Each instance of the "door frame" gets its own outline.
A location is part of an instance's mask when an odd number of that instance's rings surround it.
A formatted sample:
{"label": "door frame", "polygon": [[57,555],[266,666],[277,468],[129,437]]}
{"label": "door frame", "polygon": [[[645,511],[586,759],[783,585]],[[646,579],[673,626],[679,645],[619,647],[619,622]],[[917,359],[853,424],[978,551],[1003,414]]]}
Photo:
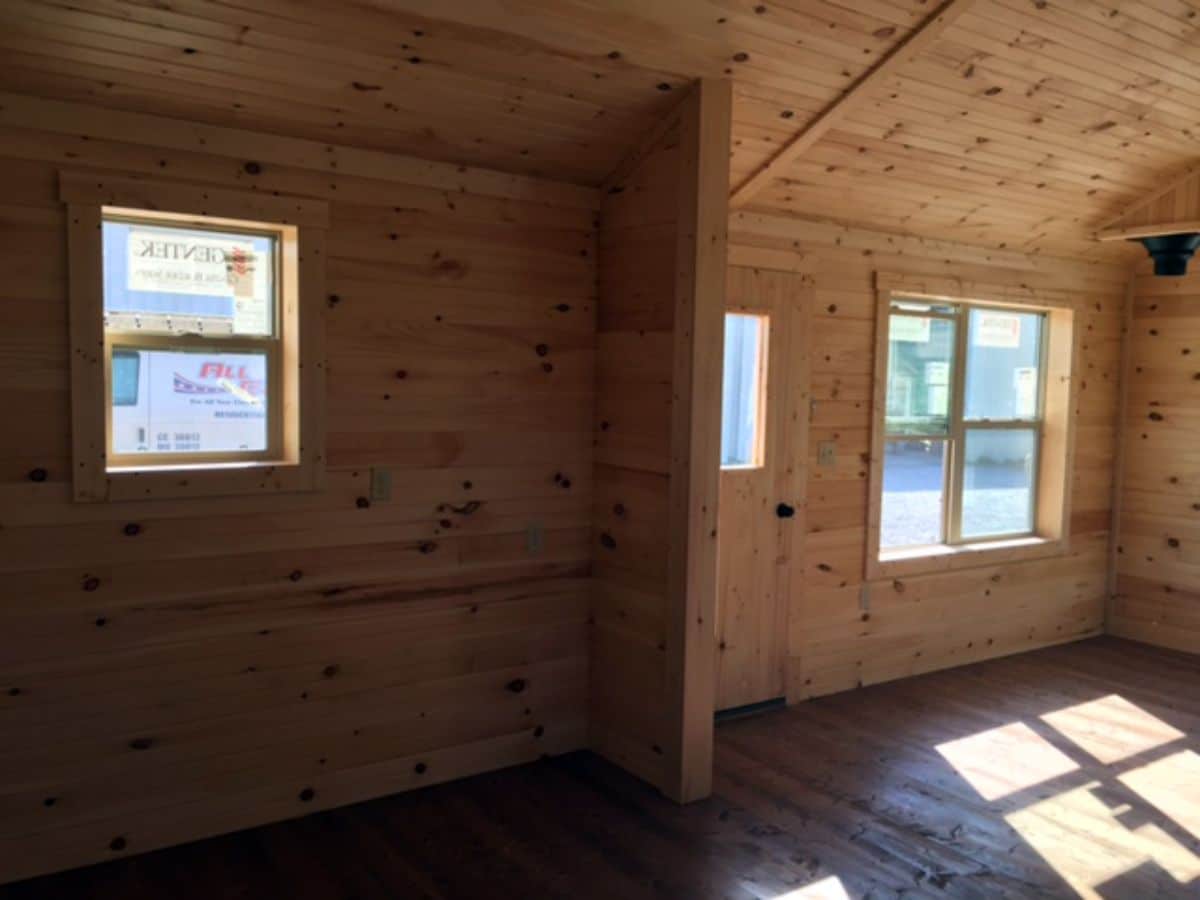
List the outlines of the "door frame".
{"label": "door frame", "polygon": [[[775,696],[753,696],[734,704],[723,703],[722,677],[729,675],[722,663],[722,638],[726,631],[720,547],[724,532],[718,536],[717,609],[713,624],[716,632],[714,676],[716,704],[729,710],[785,698],[790,694],[791,644],[789,632],[790,612],[802,599],[805,536],[807,528],[807,482],[811,463],[809,459],[811,310],[814,292],[812,277],[798,273],[730,265],[727,274],[726,314],[766,315],[767,319],[765,382],[761,402],[764,413],[762,469],[780,466],[774,474],[773,496],[768,498],[767,510],[773,510],[777,502],[786,502],[796,509],[793,518],[776,520],[774,609],[772,633],[779,635],[779,672],[766,674],[762,680]],[[721,484],[737,476],[737,469],[720,470]],[[768,668],[777,664],[768,660]]]}

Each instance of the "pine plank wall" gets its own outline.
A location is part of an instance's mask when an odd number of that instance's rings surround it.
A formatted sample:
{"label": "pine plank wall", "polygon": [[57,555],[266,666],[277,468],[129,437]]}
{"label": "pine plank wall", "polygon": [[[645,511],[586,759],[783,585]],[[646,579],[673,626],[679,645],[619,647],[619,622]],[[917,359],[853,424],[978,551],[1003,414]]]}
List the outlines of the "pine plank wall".
{"label": "pine plank wall", "polygon": [[718,486],[728,179],[730,94],[728,83],[703,79],[609,180],[602,203],[598,332],[594,528],[594,629],[591,650],[591,746],[682,802],[708,796],[711,780],[716,584],[716,501]]}
{"label": "pine plank wall", "polygon": [[1200,397],[1200,274],[1194,261],[1187,276],[1176,278],[1155,277],[1148,263],[1139,267],[1134,281],[1124,415],[1124,453],[1116,563],[1117,579],[1109,628],[1114,634],[1190,652],[1200,652],[1200,527],[1196,526],[1200,508],[1200,421],[1195,410]]}
{"label": "pine plank wall", "polygon": [[[810,388],[813,402],[809,440],[807,520],[803,576],[791,591],[788,700],[792,701],[1096,634],[1104,627],[1120,369],[1122,324],[1128,273],[1124,267],[1060,260],[848,228],[787,217],[736,211],[730,220],[730,263],[800,273],[813,280]],[[1079,318],[1075,469],[1072,474],[1071,546],[1068,556],[879,581],[864,581],[876,293],[874,275],[878,271],[993,285],[1018,295],[1049,291],[1070,300]],[[823,440],[836,443],[836,465],[817,466],[817,447]]]}
{"label": "pine plank wall", "polygon": [[665,755],[668,742],[666,664],[668,629],[667,573],[671,447],[671,415],[676,239],[682,149],[679,116],[674,116],[662,135],[627,176],[604,197],[601,221],[600,308],[598,319],[598,361],[594,511],[595,628],[591,648],[594,677],[591,689],[593,747],[658,785],[665,779]]}
{"label": "pine plank wall", "polygon": [[[681,459],[705,440],[674,402],[694,374],[681,361],[715,351],[679,319],[686,277],[723,285],[687,254],[700,253],[695,195],[705,117],[675,119],[613,189],[603,191],[81,105],[0,94],[0,254],[7,276],[0,294],[0,393],[21,415],[0,443],[0,867],[10,878],[111,858],[590,745],[680,799],[704,790],[678,777],[705,770],[698,710],[684,711],[684,681],[711,678],[712,651],[681,639],[688,613],[679,565],[696,542],[678,542],[694,518],[678,497],[704,496]],[[813,282],[810,433],[803,573],[790,599],[789,701],[1098,633],[1106,626],[1127,269],[844,228],[790,217],[739,211],[729,218],[729,265],[794,272]],[[328,483],[321,493],[110,504],[71,503],[65,236],[57,175],[65,168],[319,198],[331,204],[325,314],[328,373]],[[863,581],[876,272],[997,285],[1018,293],[1054,292],[1077,309],[1078,375],[1070,553],[1060,557],[879,581]],[[1186,364],[1195,277],[1173,284],[1139,280],[1132,330],[1119,583],[1110,626],[1120,634],[1197,650],[1187,488],[1194,485],[1185,411],[1172,406],[1196,383]],[[392,500],[369,500],[372,467],[392,472]],[[836,465],[817,466],[819,442],[836,443]]]}
{"label": "pine plank wall", "polygon": [[[587,678],[598,191],[283,138],[7,95],[0,97],[0,260],[0,394],[15,416],[0,445],[0,870],[8,880],[196,838],[577,748],[587,742]],[[70,491],[66,244],[57,184],[61,168],[318,197],[331,203],[326,313],[328,486],[321,493],[76,505]],[[369,500],[372,466],[393,473],[391,501]]]}

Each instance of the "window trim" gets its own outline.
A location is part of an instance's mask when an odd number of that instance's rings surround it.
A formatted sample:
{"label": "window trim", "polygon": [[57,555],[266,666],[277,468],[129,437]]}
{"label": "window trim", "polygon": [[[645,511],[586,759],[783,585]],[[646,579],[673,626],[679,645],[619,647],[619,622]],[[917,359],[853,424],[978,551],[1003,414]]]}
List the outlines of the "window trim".
{"label": "window trim", "polygon": [[[286,362],[282,351],[288,330],[297,327],[294,317],[283,314],[283,297],[298,273],[283,266],[282,249],[288,242],[297,240],[296,227],[246,221],[222,220],[185,214],[148,216],[127,208],[103,206],[101,210],[102,221],[133,225],[144,224],[185,228],[219,234],[237,233],[271,238],[274,242],[271,311],[271,333],[267,335],[209,335],[203,336],[112,331],[105,327],[106,471],[110,473],[128,470],[161,470],[241,463],[276,464],[285,461],[285,436],[288,426],[283,408],[283,398],[287,379]],[[145,350],[192,352],[262,353],[267,359],[267,446],[261,451],[173,452],[117,453],[113,446],[113,420],[115,403],[107,402],[112,395],[112,355],[117,346]]]}
{"label": "window trim", "polygon": [[[767,461],[768,406],[771,324],[771,314],[766,308],[728,307],[724,313],[726,326],[730,316],[737,316],[756,319],[758,342],[755,363],[755,427],[751,452],[752,460],[748,463],[730,464],[720,463],[720,471],[753,471],[765,468]],[[722,358],[722,391],[724,386],[724,366],[728,359]]]}
{"label": "window trim", "polygon": [[[322,201],[255,192],[201,187],[165,181],[143,181],[75,172],[60,172],[60,198],[67,206],[71,356],[71,388],[74,496],[77,502],[315,490],[324,485],[324,250],[329,205]],[[280,276],[276,296],[278,374],[272,393],[278,392],[280,433],[270,445],[270,458],[205,460],[196,457],[178,463],[147,458],[143,464],[107,466],[110,437],[110,345],[104,330],[102,221],[106,210],[119,215],[201,227],[261,229],[277,236],[276,255]]]}
{"label": "window trim", "polygon": [[[867,543],[865,578],[871,580],[1058,555],[1068,552],[1071,484],[1069,474],[1073,469],[1076,380],[1073,376],[1078,336],[1075,304],[1051,291],[1036,291],[1024,286],[991,285],[941,277],[928,277],[876,272],[876,330],[869,479]],[[1034,490],[1033,532],[919,547],[907,547],[881,552],[883,451],[886,440],[886,415],[889,321],[893,301],[903,298],[1044,314],[1039,392],[1038,462]],[[961,327],[956,334],[955,378],[965,378],[967,327]],[[957,409],[952,412],[949,438],[954,436],[956,420],[962,426],[959,441],[964,440],[966,428]],[[953,393],[956,405],[965,394],[965,384]],[[950,465],[960,465],[962,453]],[[961,497],[952,498],[961,508]]]}

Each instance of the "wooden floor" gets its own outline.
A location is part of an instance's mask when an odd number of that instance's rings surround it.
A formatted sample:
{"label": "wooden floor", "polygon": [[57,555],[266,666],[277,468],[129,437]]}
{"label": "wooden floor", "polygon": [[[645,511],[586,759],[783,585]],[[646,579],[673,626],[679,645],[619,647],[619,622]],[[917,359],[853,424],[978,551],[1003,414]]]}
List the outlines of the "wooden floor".
{"label": "wooden floor", "polygon": [[317,898],[754,898],[1031,897],[1200,898],[1200,658],[1103,638],[838,695],[719,726],[714,798],[685,808],[673,806],[631,777],[589,754],[579,754],[1,889],[0,898]]}

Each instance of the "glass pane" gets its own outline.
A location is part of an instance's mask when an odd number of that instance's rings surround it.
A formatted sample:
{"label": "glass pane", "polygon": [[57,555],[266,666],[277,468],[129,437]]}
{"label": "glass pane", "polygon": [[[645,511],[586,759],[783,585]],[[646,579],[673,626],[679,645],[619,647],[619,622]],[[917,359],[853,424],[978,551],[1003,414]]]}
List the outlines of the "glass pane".
{"label": "glass pane", "polygon": [[128,331],[162,334],[251,335],[268,336],[274,333],[275,238],[270,236],[111,220],[103,220],[104,302],[106,329],[111,332]]}
{"label": "glass pane", "polygon": [[888,434],[947,435],[951,403],[951,375],[953,364],[955,323],[951,320],[919,316],[891,315],[889,319],[889,346],[886,414],[886,430]]}
{"label": "glass pane", "polygon": [[112,358],[112,382],[113,396],[112,400],[114,406],[128,406],[137,404],[140,361],[140,355],[135,351],[125,350],[113,351]]}
{"label": "glass pane", "polygon": [[268,441],[267,420],[267,354],[251,352],[183,352],[122,347],[113,349],[112,382],[112,449],[117,454],[247,452],[267,450]]}
{"label": "glass pane", "polygon": [[939,544],[944,541],[943,520],[944,469],[946,461],[946,442],[939,440],[903,440],[886,442],[884,461],[881,530],[881,549]]}
{"label": "glass pane", "polygon": [[1040,404],[1040,364],[1043,316],[1035,313],[1023,313],[973,308],[969,313],[965,413],[967,419],[983,419],[1002,420],[1038,418]]}
{"label": "glass pane", "polygon": [[761,465],[761,407],[763,356],[765,349],[765,317],[739,314],[726,314],[722,433],[722,466],[728,467]]}
{"label": "glass pane", "polygon": [[1037,443],[1037,433],[1032,429],[967,429],[965,436],[965,448],[962,520],[962,535],[964,539],[1031,533],[1033,529],[1033,505]]}

